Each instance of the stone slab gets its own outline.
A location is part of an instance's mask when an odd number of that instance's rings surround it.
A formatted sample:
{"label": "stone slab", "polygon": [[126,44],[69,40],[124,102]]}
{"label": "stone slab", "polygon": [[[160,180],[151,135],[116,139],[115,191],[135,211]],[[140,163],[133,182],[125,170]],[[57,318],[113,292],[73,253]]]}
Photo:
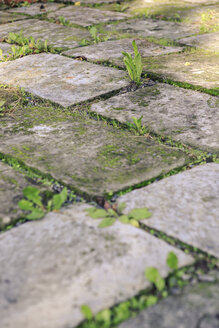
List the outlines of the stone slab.
{"label": "stone slab", "polygon": [[43,41],[48,40],[48,44],[56,47],[67,48],[73,48],[78,46],[80,41],[85,38],[86,39],[90,39],[90,32],[82,30],[77,28],[64,26],[46,21],[34,19],[29,19],[21,22],[16,22],[8,24],[1,25],[0,34],[0,38],[7,37],[8,33],[11,32],[18,33],[22,30],[25,37],[29,37],[31,36],[38,40],[38,38]]}
{"label": "stone slab", "polygon": [[60,16],[62,16],[66,19],[71,23],[77,24],[86,27],[95,24],[103,23],[107,23],[115,21],[123,20],[126,18],[130,17],[130,15],[122,13],[120,13],[109,11],[97,10],[99,9],[85,7],[75,6],[68,6],[54,12],[48,14],[48,18],[51,18],[56,19]]}
{"label": "stone slab", "polygon": [[35,3],[28,6],[23,6],[15,8],[8,10],[8,12],[12,12],[25,14],[30,15],[32,16],[46,13],[60,9],[60,7],[61,5],[57,3]]}
{"label": "stone slab", "polygon": [[[15,219],[19,218],[21,216],[22,212],[17,205],[19,201],[24,197],[22,192],[24,188],[33,184],[26,178],[20,173],[15,171],[8,165],[4,164],[0,160],[0,229],[9,224]],[[38,186],[41,190],[43,188]]]}
{"label": "stone slab", "polygon": [[190,36],[194,34],[199,32],[199,29],[194,25],[178,23],[160,20],[146,19],[133,19],[135,20],[130,20],[123,22],[121,22],[115,25],[109,25],[105,26],[105,29],[112,32],[123,33],[128,33],[128,34],[140,37],[154,37],[158,39],[161,38],[167,38],[172,40],[176,40],[183,37]]}
{"label": "stone slab", "polygon": [[116,119],[123,123],[128,122],[133,123],[132,117],[135,116],[139,119],[142,115],[142,122],[148,129],[161,135],[165,135],[169,136],[173,139],[200,149],[219,153],[219,98],[195,91],[180,88],[165,84],[157,83],[156,85],[140,89],[135,92],[131,92],[112,97],[104,101],[99,102],[92,105],[91,110],[101,115]]}
{"label": "stone slab", "polygon": [[121,88],[128,84],[127,79],[125,81],[126,73],[117,70],[112,68],[102,67],[94,64],[78,61],[58,55],[50,54],[39,54],[37,55],[27,56],[17,60],[9,62],[0,63],[0,75],[1,83],[5,83],[13,85],[18,85],[28,91],[36,95],[50,100],[63,106],[68,106],[91,99],[95,97]]}
{"label": "stone slab", "polygon": [[191,256],[185,254],[162,241],[134,227],[117,222],[112,226],[104,229],[98,228],[99,221],[89,218],[84,210],[88,205],[73,205],[57,213],[50,213],[41,221],[27,223],[0,235],[0,292],[2,296],[0,300],[0,307],[1,323],[3,327],[12,328],[59,328],[76,326],[83,318],[79,308],[84,304],[89,305],[94,313],[98,311],[111,306],[134,295],[150,285],[144,275],[145,269],[150,266],[154,266],[158,268],[162,276],[166,276],[169,270],[166,264],[166,258],[169,251],[174,251],[178,257],[180,267],[194,262]]}
{"label": "stone slab", "polygon": [[124,212],[128,212],[133,208],[144,207],[148,207],[152,213],[151,218],[144,222],[146,225],[164,232],[168,235],[172,236],[186,243],[203,250],[214,256],[219,257],[219,242],[218,238],[219,232],[219,223],[218,219],[219,205],[219,164],[211,163],[191,169],[188,171],[169,177],[144,188],[130,192],[119,199],[120,202],[126,202],[127,206]]}
{"label": "stone slab", "polygon": [[22,20],[26,19],[27,18],[21,15],[10,13],[6,11],[0,11],[0,24],[6,24],[10,22]]}
{"label": "stone slab", "polygon": [[14,156],[25,162],[25,164],[50,174],[55,178],[93,196],[99,196],[109,192],[114,192],[157,176],[174,168],[184,165],[190,160],[183,152],[171,147],[164,146],[150,139],[133,135],[129,132],[117,129],[101,121],[97,121],[88,118],[86,113],[63,111],[63,109],[56,109],[52,107],[25,107],[20,111],[13,113],[13,117],[7,116],[2,117],[0,123],[1,130],[0,143],[0,151]]}
{"label": "stone slab", "polygon": [[219,55],[215,53],[202,51],[195,51],[181,53],[161,56],[159,58],[155,57],[151,58],[143,59],[144,71],[149,72],[157,73],[165,78],[169,78],[176,81],[185,82],[211,89],[212,88],[219,88]]}
{"label": "stone slab", "polygon": [[219,292],[219,279],[216,284],[204,283],[199,283],[193,286],[188,286],[184,288],[180,295],[175,296],[171,296],[148,309],[143,311],[135,318],[129,320],[121,324],[118,328],[147,328],[151,327],[168,328],[189,328],[193,327],[206,328],[217,328],[219,325],[218,311],[219,305],[219,300],[218,296]]}
{"label": "stone slab", "polygon": [[[79,56],[83,56],[90,60],[105,60],[112,61],[115,63],[121,63],[123,57],[122,52],[128,52],[133,55],[132,39],[122,39],[120,40],[108,41],[99,43],[97,44],[63,52],[64,55],[75,57]],[[145,40],[135,40],[139,51],[142,57],[153,56],[157,56],[169,53],[182,51],[182,47],[168,47],[162,46],[149,42]]]}
{"label": "stone slab", "polygon": [[180,43],[204,49],[204,50],[219,51],[219,32],[214,32],[216,33],[210,33],[199,35],[192,37],[184,38],[178,41],[180,42]]}

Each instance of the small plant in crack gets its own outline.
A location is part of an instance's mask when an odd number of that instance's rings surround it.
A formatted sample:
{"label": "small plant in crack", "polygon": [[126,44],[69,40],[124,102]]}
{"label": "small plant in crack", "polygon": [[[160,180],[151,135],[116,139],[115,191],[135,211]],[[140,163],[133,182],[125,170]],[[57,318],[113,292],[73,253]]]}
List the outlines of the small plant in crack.
{"label": "small plant in crack", "polygon": [[18,32],[20,33],[16,33],[10,32],[7,37],[2,40],[8,42],[6,43],[14,44],[16,44],[11,47],[11,51],[8,56],[3,54],[2,50],[0,48],[0,55],[1,61],[13,60],[14,59],[22,57],[29,54],[37,54],[43,52],[47,52],[56,53],[56,51],[53,47],[49,46],[48,47],[48,42],[46,39],[44,42],[39,39],[35,40],[32,36],[28,37],[23,36],[23,31]]}
{"label": "small plant in crack", "polygon": [[89,28],[89,32],[92,38],[92,40],[91,41],[86,39],[82,39],[82,41],[80,43],[81,46],[86,46],[92,44],[96,44],[100,42],[107,41],[109,37],[101,35],[100,34],[98,31],[97,27],[93,26]]}
{"label": "small plant in crack", "polygon": [[59,15],[58,20],[57,22],[62,25],[65,26],[70,26],[71,25],[70,21],[66,19],[62,16],[60,16]]}
{"label": "small plant in crack", "polygon": [[34,220],[39,219],[43,217],[50,211],[55,211],[60,209],[63,204],[67,201],[68,197],[68,194],[67,189],[65,186],[59,194],[52,195],[52,196],[53,197],[48,200],[44,201],[42,195],[40,195],[40,190],[34,187],[30,186],[29,186],[23,189],[23,191],[24,199],[20,200],[18,204],[19,208],[30,213],[25,216],[26,219],[30,220]]}
{"label": "small plant in crack", "polygon": [[100,228],[104,228],[111,225],[118,220],[123,223],[126,224],[130,224],[136,227],[139,227],[139,221],[151,217],[152,213],[150,212],[149,212],[148,208],[136,208],[132,210],[127,214],[122,213],[126,206],[125,203],[121,203],[115,208],[110,208],[107,210],[94,207],[90,208],[86,210],[89,216],[93,218],[94,219],[102,219],[102,220],[98,226]]}
{"label": "small plant in crack", "polygon": [[134,50],[134,57],[133,59],[131,54],[126,52],[122,52],[122,53],[124,56],[123,60],[129,75],[130,79],[138,85],[142,84],[141,83],[141,76],[143,68],[141,56],[138,50],[135,39],[134,41],[133,39],[132,45]]}

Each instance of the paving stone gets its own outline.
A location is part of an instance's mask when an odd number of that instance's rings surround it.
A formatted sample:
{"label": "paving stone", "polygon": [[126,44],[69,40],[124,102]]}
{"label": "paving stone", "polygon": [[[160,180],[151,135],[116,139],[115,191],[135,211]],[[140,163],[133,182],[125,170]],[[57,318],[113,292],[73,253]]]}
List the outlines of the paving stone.
{"label": "paving stone", "polygon": [[127,79],[125,81],[126,73],[117,70],[112,68],[102,67],[94,64],[78,61],[58,55],[48,54],[39,54],[37,55],[27,56],[17,60],[9,62],[0,63],[0,74],[1,82],[13,85],[17,85],[38,96],[49,99],[64,106],[69,106],[79,102],[91,99],[95,97],[121,88],[128,84]]}
{"label": "paving stone", "polygon": [[0,307],[1,323],[3,327],[32,328],[56,328],[76,326],[83,318],[79,308],[84,304],[89,305],[94,313],[132,296],[150,285],[144,275],[145,267],[154,266],[158,268],[162,276],[166,276],[169,270],[166,264],[166,258],[169,251],[174,251],[178,257],[180,267],[194,262],[191,256],[187,255],[164,242],[134,227],[117,222],[112,226],[104,229],[98,228],[99,221],[89,218],[84,210],[88,205],[73,205],[57,213],[50,213],[41,221],[27,223],[0,236],[0,291],[2,296],[0,300]]}
{"label": "paving stone", "polygon": [[148,207],[152,213],[151,218],[144,222],[146,225],[164,232],[170,236],[177,238],[181,241],[199,248],[215,256],[219,257],[219,243],[218,239],[219,229],[218,217],[219,207],[219,164],[211,163],[191,169],[188,171],[172,176],[141,189],[133,191],[121,197],[119,201],[127,203],[127,212],[134,208]]}
{"label": "paving stone", "polygon": [[167,38],[173,40],[187,36],[189,36],[199,32],[199,28],[193,25],[189,24],[185,24],[161,20],[145,19],[133,19],[135,20],[130,20],[123,22],[121,22],[115,25],[109,25],[105,26],[105,30],[113,32],[122,33],[127,33],[131,35],[145,37],[154,37],[158,39],[161,38]]}
{"label": "paving stone", "polygon": [[112,97],[104,101],[99,102],[92,105],[91,110],[106,117],[115,118],[121,122],[129,122],[133,123],[132,117],[135,116],[139,119],[142,115],[142,124],[146,126],[149,130],[153,131],[161,135],[168,135],[173,139],[200,149],[206,150],[219,153],[219,98],[210,96],[206,94],[165,84],[157,83],[156,85],[139,89],[135,92],[130,92]]}
{"label": "paving stone", "polygon": [[20,159],[30,166],[37,168],[43,172],[51,174],[55,178],[69,184],[93,196],[102,195],[107,192],[113,192],[157,176],[174,168],[183,165],[190,160],[183,152],[173,148],[161,145],[153,140],[135,136],[127,131],[120,130],[106,124],[102,121],[90,120],[85,113],[73,113],[53,108],[36,107],[32,108],[27,107],[13,114],[13,117],[2,117],[0,123],[1,128],[0,145],[0,151],[14,156]]}
{"label": "paving stone", "polygon": [[185,82],[211,89],[212,88],[216,88],[218,91],[219,67],[219,55],[215,53],[202,51],[198,51],[187,52],[175,54],[160,56],[159,58],[155,57],[143,59],[144,70],[159,74],[164,77],[172,79],[176,81]]}
{"label": "paving stone", "polygon": [[88,31],[85,31],[77,28],[64,26],[41,20],[34,19],[30,19],[20,22],[16,22],[8,24],[1,25],[0,34],[0,38],[7,36],[9,32],[19,33],[22,29],[24,36],[28,37],[32,36],[36,39],[40,38],[43,41],[48,40],[48,44],[56,47],[67,48],[73,48],[79,45],[79,41],[83,39],[89,39],[90,35]]}
{"label": "paving stone", "polygon": [[[83,47],[77,49],[65,51],[64,54],[75,57],[80,56],[84,56],[90,60],[113,60],[114,63],[118,63],[120,64],[123,58],[122,52],[124,51],[133,54],[132,39],[120,39],[122,40],[108,41],[99,43],[94,45]],[[156,56],[174,52],[178,52],[183,49],[180,47],[167,47],[154,44],[145,40],[135,40],[142,57],[152,56]]]}
{"label": "paving stone", "polygon": [[214,32],[216,33],[210,33],[199,35],[192,37],[184,38],[178,41],[180,42],[187,45],[193,46],[204,49],[215,51],[219,51],[219,32]]}
{"label": "paving stone", "polygon": [[130,16],[128,14],[120,13],[109,11],[97,10],[99,9],[92,8],[73,6],[68,6],[66,7],[56,11],[49,14],[48,13],[48,18],[51,18],[56,19],[60,16],[62,16],[66,19],[71,23],[77,24],[86,27],[94,24],[103,23],[107,23],[113,21],[115,21],[122,20]]}
{"label": "paving stone", "polygon": [[6,11],[0,11],[0,24],[6,24],[10,22],[22,20],[27,18],[22,16],[23,15],[18,15],[11,13],[10,13]]}
{"label": "paving stone", "polygon": [[[0,162],[0,229],[9,224],[15,219],[19,218],[22,213],[17,204],[23,198],[23,194],[22,192],[25,187],[32,185],[33,184],[20,173],[15,171],[9,166]],[[38,187],[41,188],[43,187]]]}
{"label": "paving stone", "polygon": [[12,12],[25,14],[30,15],[32,16],[50,12],[50,11],[54,11],[60,9],[60,6],[62,6],[62,3],[61,5],[57,3],[36,3],[28,6],[13,8],[8,11],[8,12]]}
{"label": "paving stone", "polygon": [[219,305],[218,293],[219,295],[219,280],[217,284],[200,283],[193,286],[188,286],[184,288],[180,295],[175,296],[171,296],[148,309],[143,311],[135,318],[129,320],[121,324],[118,328],[147,328],[151,327],[168,328],[189,328],[193,327],[206,328],[217,328],[219,325],[218,311]]}

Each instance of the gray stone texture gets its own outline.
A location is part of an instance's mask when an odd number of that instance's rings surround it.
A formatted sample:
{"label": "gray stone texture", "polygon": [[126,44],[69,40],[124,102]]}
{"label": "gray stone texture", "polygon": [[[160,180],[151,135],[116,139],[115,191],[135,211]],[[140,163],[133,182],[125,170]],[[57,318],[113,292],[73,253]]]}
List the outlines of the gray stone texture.
{"label": "gray stone texture", "polygon": [[[132,39],[122,39],[120,40],[108,41],[88,46],[70,50],[64,52],[62,53],[66,55],[75,57],[79,56],[83,56],[90,60],[107,60],[112,61],[116,64],[120,64],[123,58],[122,52],[128,52],[133,55]],[[162,46],[149,42],[145,40],[135,40],[139,51],[142,57],[153,56],[157,56],[170,53],[182,51],[182,47],[168,47]]]}
{"label": "gray stone texture", "polygon": [[199,35],[192,37],[184,38],[178,41],[180,42],[180,43],[188,45],[193,46],[207,50],[215,51],[219,51],[219,32],[214,32],[216,33],[210,33]]}
{"label": "gray stone texture", "polygon": [[199,31],[199,30],[196,26],[192,25],[172,22],[160,20],[146,19],[136,19],[132,20],[127,20],[129,21],[119,23],[115,25],[108,25],[104,28],[109,31],[116,31],[120,33],[127,33],[135,36],[136,35],[143,37],[154,37],[158,39],[161,38],[167,38],[173,40],[187,36],[193,35]]}
{"label": "gray stone texture", "polygon": [[[24,197],[22,192],[25,187],[32,185],[32,183],[20,173],[15,171],[9,166],[0,162],[0,229],[9,224],[15,219],[19,218],[22,213],[18,206],[18,202]],[[38,186],[38,188],[42,188]]]}
{"label": "gray stone texture", "polygon": [[[0,11],[0,25],[2,24],[6,24],[10,22],[22,20],[27,18],[21,15],[10,13],[6,11]],[[1,27],[2,29],[2,26]]]}
{"label": "gray stone texture", "polygon": [[144,71],[149,72],[157,73],[164,78],[169,78],[176,81],[185,82],[206,88],[218,88],[219,72],[219,54],[212,52],[208,52],[201,50],[195,51],[189,51],[182,53],[166,55],[158,57],[148,58],[143,59]]}
{"label": "gray stone texture", "polygon": [[95,97],[121,88],[128,84],[128,80],[125,80],[126,74],[117,70],[112,68],[102,67],[94,64],[78,61],[58,55],[50,54],[39,54],[37,55],[27,56],[12,62],[5,62],[0,64],[0,76],[1,82],[13,85],[17,85],[34,94],[43,98],[49,99],[63,106],[68,106],[91,99]]}
{"label": "gray stone texture", "polygon": [[143,223],[150,227],[154,228],[202,250],[219,258],[219,242],[218,238],[219,232],[219,223],[218,219],[219,207],[219,164],[211,163],[191,169],[191,170],[169,177],[144,188],[130,192],[119,199],[119,202],[126,202],[127,206],[125,212],[137,207],[148,207],[152,213],[152,217]]}
{"label": "gray stone texture", "polygon": [[85,7],[75,6],[68,6],[66,7],[56,11],[49,14],[48,13],[48,18],[51,18],[56,19],[60,16],[62,16],[66,19],[71,23],[77,24],[86,27],[95,24],[103,23],[107,23],[115,21],[123,20],[129,17],[129,15],[127,14],[116,12],[99,10],[99,9]]}
{"label": "gray stone texture", "polygon": [[38,40],[38,38],[43,41],[48,40],[48,44],[56,47],[67,48],[73,48],[79,45],[79,42],[83,39],[89,39],[90,35],[88,31],[85,31],[77,28],[64,26],[59,24],[56,24],[46,21],[34,19],[30,19],[20,22],[16,22],[2,25],[0,31],[0,38],[7,37],[8,33],[11,32],[18,33],[22,30],[25,37],[29,37],[31,36]]}
{"label": "gray stone texture", "polygon": [[136,91],[112,97],[106,100],[92,105],[91,110],[97,113],[111,118],[115,118],[121,122],[129,122],[133,123],[132,117],[135,116],[138,118],[142,116],[142,123],[149,129],[161,135],[166,135],[170,136],[175,140],[188,144],[200,149],[211,151],[219,153],[219,98],[211,96],[198,92],[184,89],[165,84],[158,83],[151,87],[146,87]]}
{"label": "gray stone texture", "polygon": [[54,3],[35,3],[28,6],[23,6],[15,8],[8,10],[8,12],[12,12],[25,14],[30,15],[32,16],[46,13],[60,9],[61,6],[63,6],[62,4]]}
{"label": "gray stone texture", "polygon": [[[7,54],[11,53],[11,46],[13,45],[6,43],[0,42],[0,48],[3,52],[3,56],[5,55],[9,55]],[[0,59],[1,61],[1,57]]]}
{"label": "gray stone texture", "polygon": [[129,320],[121,324],[118,328],[152,328],[150,327],[169,328],[217,328],[219,325],[218,308],[219,310],[219,280],[216,284],[200,283],[193,286],[188,286],[183,289],[180,295],[175,296],[171,296],[148,309],[143,311],[135,318]]}
{"label": "gray stone texture", "polygon": [[154,266],[158,268],[162,276],[166,276],[169,270],[166,263],[167,254],[171,251],[175,252],[179,260],[179,267],[193,263],[192,256],[187,255],[164,242],[134,227],[117,222],[112,226],[104,229],[98,228],[99,221],[89,218],[84,210],[88,205],[73,205],[57,213],[50,213],[41,221],[27,223],[0,235],[0,292],[2,296],[0,302],[1,326],[9,328],[52,328],[75,327],[83,318],[80,309],[82,304],[89,305],[94,313],[98,311],[111,306],[134,295],[150,285],[143,273],[147,267]]}
{"label": "gray stone texture", "polygon": [[27,165],[37,168],[43,172],[51,174],[54,178],[61,180],[93,196],[102,195],[107,192],[113,192],[157,176],[174,168],[184,165],[190,159],[182,151],[170,147],[164,146],[153,140],[133,135],[129,132],[117,129],[103,122],[89,119],[86,115],[50,108],[27,108],[12,116],[2,117],[1,122],[0,151],[14,156],[24,161]]}

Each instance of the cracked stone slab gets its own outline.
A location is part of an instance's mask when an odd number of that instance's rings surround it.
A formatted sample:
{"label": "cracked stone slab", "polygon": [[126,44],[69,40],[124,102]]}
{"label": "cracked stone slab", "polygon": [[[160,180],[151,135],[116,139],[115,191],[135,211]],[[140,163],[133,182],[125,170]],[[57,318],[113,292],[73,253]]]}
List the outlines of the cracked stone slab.
{"label": "cracked stone slab", "polygon": [[219,258],[219,240],[218,242],[219,228],[218,216],[219,208],[219,164],[210,163],[192,169],[188,171],[169,177],[144,188],[130,192],[119,199],[119,202],[126,202],[127,206],[125,211],[129,212],[131,209],[140,207],[148,207],[152,214],[151,218],[143,222],[148,226],[154,228],[202,250]]}
{"label": "cracked stone slab", "polygon": [[[0,11],[0,24],[6,24],[10,22],[22,20],[26,19],[28,17],[23,17],[22,15],[14,14],[7,11]],[[2,26],[1,27],[2,29]]]}
{"label": "cracked stone slab", "polygon": [[160,20],[146,19],[135,19],[133,20],[129,20],[125,22],[121,22],[115,25],[106,25],[105,29],[112,32],[127,33],[131,35],[135,35],[143,37],[154,37],[158,39],[161,38],[167,38],[173,40],[187,36],[189,36],[199,32],[199,29],[195,26],[189,24],[185,24],[179,23]]}
{"label": "cracked stone slab", "polygon": [[219,300],[218,296],[219,292],[219,279],[216,284],[210,283],[201,283],[191,286],[186,286],[178,296],[170,296],[157,304],[141,312],[136,317],[121,324],[118,328],[147,328],[151,327],[168,328],[189,328],[193,327],[206,328],[217,328],[219,325],[218,311],[219,305]]}
{"label": "cracked stone slab", "polygon": [[22,192],[24,188],[33,184],[19,172],[15,171],[9,166],[1,162],[0,163],[0,229],[9,224],[13,222],[13,220],[19,218],[22,213],[18,206],[18,202],[24,197]]}
{"label": "cracked stone slab", "polygon": [[8,24],[1,25],[0,34],[0,38],[7,37],[8,33],[11,32],[18,33],[22,30],[25,37],[29,37],[31,36],[38,40],[38,38],[43,41],[48,40],[48,44],[56,47],[67,48],[73,48],[78,46],[80,41],[85,38],[85,39],[89,39],[90,35],[88,31],[85,31],[77,28],[64,26],[46,21],[34,19],[30,19],[20,22],[15,22]]}
{"label": "cracked stone slab", "polygon": [[28,56],[9,62],[0,63],[0,75],[1,83],[5,83],[13,85],[18,85],[28,91],[36,95],[50,100],[64,106],[68,106],[91,99],[95,97],[121,88],[127,85],[129,81],[125,80],[126,74],[113,68],[102,67],[94,64],[78,61],[58,55],[50,54],[40,54],[36,55]]}
{"label": "cracked stone slab", "polygon": [[101,195],[105,193],[114,192],[157,176],[174,168],[180,167],[190,160],[182,151],[175,148],[164,146],[153,140],[133,135],[129,132],[117,129],[101,121],[96,121],[87,117],[85,113],[72,113],[51,107],[27,107],[16,113],[12,117],[8,116],[2,117],[0,123],[1,128],[0,145],[0,151],[11,155],[25,162],[25,164],[50,174],[55,178],[73,186],[73,187],[93,196]]}
{"label": "cracked stone slab", "polygon": [[130,17],[130,15],[116,12],[99,10],[94,8],[83,7],[75,6],[68,6],[54,12],[48,14],[48,18],[51,18],[56,19],[60,16],[62,16],[66,19],[71,23],[77,24],[86,27],[94,24],[103,23],[108,23],[110,22],[122,20],[126,18]]}
{"label": "cracked stone slab", "polygon": [[109,98],[109,99],[91,105],[91,111],[95,112],[104,116],[116,119],[123,123],[128,122],[133,123],[132,116],[139,118],[142,116],[142,122],[148,129],[161,135],[169,136],[173,139],[200,149],[219,153],[219,98],[195,91],[184,89],[166,84],[157,83],[153,86],[140,89],[134,92],[130,92]]}
{"label": "cracked stone slab", "polygon": [[219,67],[219,56],[217,53],[201,51],[196,50],[196,51],[187,52],[175,54],[165,55],[158,58],[154,57],[143,59],[144,70],[147,72],[149,71],[160,75],[165,78],[169,78],[178,81],[192,84],[206,88],[216,88],[218,91]]}
{"label": "cracked stone slab", "polygon": [[199,35],[192,37],[184,38],[178,41],[180,42],[180,43],[192,46],[196,46],[195,47],[209,50],[214,51],[219,51],[219,32],[214,32],[216,33],[210,33]]}
{"label": "cracked stone slab", "polygon": [[[97,44],[70,50],[63,52],[64,55],[76,57],[79,56],[83,56],[90,60],[107,60],[112,61],[119,64],[122,62],[123,58],[122,52],[128,52],[133,55],[132,39],[122,39],[120,40],[102,42]],[[182,51],[182,47],[170,47],[162,46],[149,42],[145,40],[136,40],[137,45],[140,53],[142,57],[153,56],[157,56],[169,53]]]}
{"label": "cracked stone slab", "polygon": [[132,296],[150,285],[144,275],[146,267],[154,266],[158,268],[162,276],[166,277],[169,271],[166,262],[166,257],[170,251],[174,251],[179,258],[179,267],[193,263],[193,258],[139,229],[117,222],[112,226],[104,229],[98,228],[99,221],[89,218],[85,210],[89,205],[73,205],[57,213],[50,213],[41,221],[27,223],[0,235],[0,291],[3,296],[0,300],[0,306],[1,324],[5,327],[10,328],[14,327],[21,328],[59,328],[76,326],[83,318],[80,309],[81,305],[85,304],[91,307],[93,313],[111,306]]}
{"label": "cracked stone slab", "polygon": [[12,12],[25,14],[30,15],[32,16],[46,13],[60,9],[60,6],[62,6],[62,3],[61,5],[57,3],[35,3],[28,6],[24,6],[10,9],[8,12]]}

